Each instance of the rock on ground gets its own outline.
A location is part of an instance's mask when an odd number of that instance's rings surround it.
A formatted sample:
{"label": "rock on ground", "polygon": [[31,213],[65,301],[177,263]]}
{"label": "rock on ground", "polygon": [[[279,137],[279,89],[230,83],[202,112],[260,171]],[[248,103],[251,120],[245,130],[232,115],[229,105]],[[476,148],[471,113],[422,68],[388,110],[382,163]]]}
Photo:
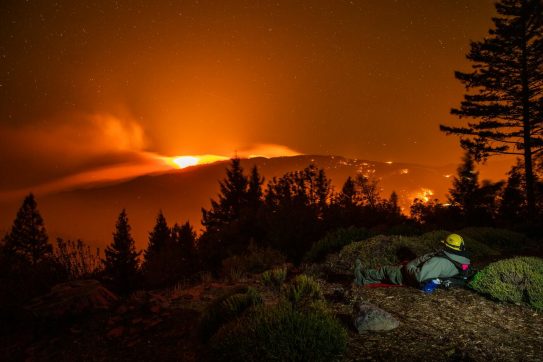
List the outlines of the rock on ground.
{"label": "rock on ground", "polygon": [[357,329],[359,333],[363,333],[367,331],[388,331],[396,328],[399,326],[399,322],[396,318],[386,311],[377,307],[378,306],[359,301],[353,306],[353,320],[355,328]]}

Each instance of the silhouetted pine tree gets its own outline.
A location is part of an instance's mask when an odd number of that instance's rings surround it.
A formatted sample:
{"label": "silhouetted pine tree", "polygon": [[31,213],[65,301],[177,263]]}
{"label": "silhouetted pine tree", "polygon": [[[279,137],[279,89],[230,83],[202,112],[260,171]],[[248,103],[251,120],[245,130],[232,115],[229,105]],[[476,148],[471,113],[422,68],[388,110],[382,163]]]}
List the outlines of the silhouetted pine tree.
{"label": "silhouetted pine tree", "polygon": [[126,293],[131,291],[138,285],[139,279],[139,263],[138,258],[140,254],[135,248],[135,242],[130,233],[131,228],[128,222],[127,214],[124,208],[119,215],[113,235],[113,242],[105,250],[105,258],[104,262],[105,268],[104,274],[111,282],[113,287],[118,291],[122,293]]}
{"label": "silhouetted pine tree", "polygon": [[181,253],[181,261],[183,265],[183,269],[182,274],[185,276],[193,275],[197,271],[199,267],[197,251],[197,235],[190,223],[188,221],[181,225],[175,224],[172,230],[172,236]]}
{"label": "silhouetted pine tree", "polygon": [[362,205],[374,210],[381,203],[381,199],[378,186],[378,181],[374,179],[371,179],[366,176],[362,175],[357,176],[356,183],[359,188],[360,200]]}
{"label": "silhouetted pine tree", "polygon": [[43,220],[37,208],[37,204],[33,194],[29,194],[24,200],[22,205],[17,214],[11,230],[4,238],[4,249],[6,253],[20,257],[27,261],[32,265],[35,265],[41,261],[52,257],[52,245],[48,242],[48,237]]}
{"label": "silhouetted pine tree", "polygon": [[[176,223],[171,230],[171,234],[165,241],[161,247],[151,254],[143,269],[145,285],[149,288],[153,288],[170,286],[193,275],[198,271],[199,265],[197,258],[196,247],[196,235],[190,224],[187,222],[180,226]],[[162,220],[159,224],[165,224]]]}
{"label": "silhouetted pine tree", "polygon": [[389,207],[392,213],[395,214],[400,214],[401,212],[401,210],[398,203],[398,196],[396,192],[394,191],[393,191],[390,196],[389,201]]}
{"label": "silhouetted pine tree", "polygon": [[507,226],[511,226],[517,224],[525,218],[527,214],[526,205],[526,200],[524,196],[524,178],[521,172],[521,168],[523,167],[519,161],[508,173],[508,177],[507,182],[502,194],[498,213],[501,222]]}
{"label": "silhouetted pine tree", "polygon": [[11,306],[17,306],[33,297],[46,292],[55,283],[65,280],[66,276],[53,256],[51,243],[49,243],[43,220],[37,208],[37,204],[33,195],[29,194],[24,200],[21,207],[18,211],[11,230],[4,238],[0,246],[0,307]]}
{"label": "silhouetted pine tree", "polygon": [[448,230],[452,230],[458,228],[460,224],[460,215],[458,209],[450,206],[446,206],[435,199],[426,201],[416,198],[411,205],[410,210],[411,219],[425,228],[425,229],[430,230],[437,228]]}
{"label": "silhouetted pine tree", "polygon": [[226,169],[226,179],[219,182],[220,186],[220,192],[218,196],[218,201],[211,200],[211,206],[210,210],[202,209],[203,216],[202,223],[207,232],[219,231],[223,225],[239,218],[243,208],[247,206],[247,193],[248,179],[244,175],[239,158],[232,158],[230,168]]}
{"label": "silhouetted pine tree", "polygon": [[493,223],[497,209],[497,196],[503,185],[502,182],[493,183],[487,180],[483,181],[480,186],[478,177],[479,173],[475,169],[475,163],[468,151],[463,158],[463,163],[457,168],[457,175],[453,180],[453,186],[449,191],[450,212],[451,216],[457,211],[464,224],[469,225],[489,225]]}
{"label": "silhouetted pine tree", "polygon": [[357,201],[357,193],[355,183],[353,179],[349,176],[345,182],[343,186],[341,191],[337,197],[336,203],[343,208],[348,209],[356,205]]}
{"label": "silhouetted pine tree", "polygon": [[247,196],[248,204],[250,211],[256,214],[262,205],[263,201],[263,193],[262,186],[264,182],[264,178],[260,176],[256,165],[252,168],[250,176],[248,180],[248,187]]}
{"label": "silhouetted pine tree", "polygon": [[465,153],[462,160],[463,162],[457,169],[457,175],[453,179],[453,187],[449,191],[449,195],[448,200],[452,207],[460,209],[463,214],[469,217],[474,214],[475,209],[478,205],[479,189],[478,171],[475,170],[475,162],[469,153]]}
{"label": "silhouetted pine tree", "polygon": [[311,245],[325,235],[327,225],[323,217],[326,213],[327,203],[331,194],[330,183],[323,170],[319,170],[314,165],[310,165],[302,171],[289,172],[279,179],[274,178],[269,182],[265,195],[265,228],[270,246],[284,253],[294,261],[298,262]]}
{"label": "silhouetted pine tree", "polygon": [[498,154],[516,154],[523,157],[526,186],[526,197],[529,216],[535,216],[535,204],[533,163],[534,158],[543,153],[543,120],[541,108],[543,103],[543,2],[539,0],[501,0],[495,4],[498,16],[493,19],[494,27],[483,41],[471,43],[471,49],[466,58],[473,62],[471,73],[456,72],[455,76],[463,83],[467,91],[459,109],[451,109],[451,113],[463,117],[474,118],[477,122],[469,123],[467,127],[452,127],[441,125],[441,130],[447,133],[461,136],[461,145],[479,160]]}
{"label": "silhouetted pine tree", "polygon": [[389,199],[384,202],[383,207],[386,213],[385,222],[388,226],[396,225],[406,221],[406,217],[402,214],[401,209],[399,205],[399,199],[397,194],[394,190],[390,195]]}
{"label": "silhouetted pine tree", "polygon": [[355,181],[349,176],[343,185],[341,191],[333,196],[331,201],[326,219],[331,229],[335,229],[341,227],[346,228],[352,226],[358,226],[361,218],[360,212],[360,208],[358,205],[358,193],[356,187]]}
{"label": "silhouetted pine tree", "polygon": [[264,182],[264,178],[260,176],[256,165],[251,169],[251,173],[248,179],[248,187],[247,196],[248,204],[243,216],[246,219],[244,223],[247,230],[247,235],[249,238],[249,245],[253,243],[258,246],[264,246],[265,236],[263,221],[263,214],[264,212],[263,207],[264,203],[263,198],[263,191],[262,186]]}
{"label": "silhouetted pine tree", "polygon": [[171,239],[171,231],[167,224],[166,218],[164,216],[162,211],[160,210],[156,218],[156,222],[154,228],[149,234],[149,240],[147,249],[144,252],[144,259],[143,266],[145,269],[145,266],[153,256],[157,254]]}
{"label": "silhouetted pine tree", "polygon": [[258,207],[258,199],[260,178],[257,172],[253,172],[251,184],[243,173],[240,158],[233,158],[230,167],[226,171],[226,178],[220,182],[220,193],[217,201],[211,199],[211,206],[210,210],[202,209],[202,224],[205,229],[199,240],[199,250],[203,259],[212,268],[216,270],[220,267],[220,261],[230,255],[239,254],[247,250],[250,242],[259,236],[255,230],[255,212],[253,208]]}

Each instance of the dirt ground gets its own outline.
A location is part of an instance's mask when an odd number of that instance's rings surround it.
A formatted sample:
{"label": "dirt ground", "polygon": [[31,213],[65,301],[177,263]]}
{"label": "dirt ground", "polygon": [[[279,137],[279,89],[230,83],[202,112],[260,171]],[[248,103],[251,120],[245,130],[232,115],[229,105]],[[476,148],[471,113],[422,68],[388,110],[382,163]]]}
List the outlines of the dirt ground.
{"label": "dirt ground", "polygon": [[[352,286],[347,280],[343,283],[330,283],[319,280],[325,295],[336,314],[349,331],[348,349],[344,357],[344,361],[393,360],[412,361],[543,361],[543,315],[525,306],[497,303],[468,290],[460,289],[438,290],[431,294],[425,294],[415,289],[406,287],[384,288],[367,288]],[[87,361],[206,361],[206,347],[198,337],[198,322],[202,309],[227,288],[237,287],[229,284],[212,284],[188,289],[178,289],[159,292],[168,301],[167,306],[159,311],[139,308],[124,313],[122,319],[114,311],[63,322],[26,325],[0,338],[0,361],[73,361],[77,359]],[[352,326],[352,301],[361,298],[393,314],[400,322],[399,328],[388,332],[359,334]],[[261,288],[257,277],[242,283]]]}
{"label": "dirt ground", "polygon": [[[471,291],[463,289],[438,290],[431,294],[426,294],[413,288],[404,287],[392,288],[372,288],[352,287],[351,298],[361,298],[393,314],[401,322],[397,329],[388,332],[359,334],[351,328],[349,335],[348,349],[345,359],[349,361],[381,360],[470,361],[487,361],[491,360],[510,361],[543,361],[543,316],[528,307],[508,304],[502,304],[491,301]],[[339,316],[351,316],[350,304],[335,304],[335,309]]]}

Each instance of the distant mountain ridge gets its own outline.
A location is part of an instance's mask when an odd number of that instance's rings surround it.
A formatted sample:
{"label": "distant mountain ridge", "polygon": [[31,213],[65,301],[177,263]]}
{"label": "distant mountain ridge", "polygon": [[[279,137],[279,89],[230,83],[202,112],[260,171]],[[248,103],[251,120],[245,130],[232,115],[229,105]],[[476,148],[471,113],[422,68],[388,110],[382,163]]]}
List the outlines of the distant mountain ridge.
{"label": "distant mountain ridge", "polygon": [[[154,225],[156,216],[159,210],[163,211],[169,224],[182,223],[189,220],[196,230],[200,231],[201,208],[209,208],[211,198],[216,199],[219,191],[219,181],[225,177],[225,171],[231,161],[221,161],[215,163],[195,166],[179,170],[174,170],[159,174],[145,175],[121,182],[90,186],[38,197],[38,207],[43,216],[51,239],[57,236],[75,239],[80,238],[101,248],[110,243],[115,222],[121,209],[126,208],[133,233],[138,248],[146,248],[148,233]],[[312,163],[325,170],[327,177],[331,179],[335,191],[339,191],[348,176],[355,176],[360,173],[378,179],[382,198],[388,198],[393,190],[399,195],[401,207],[408,208],[414,197],[420,197],[425,190],[432,190],[434,196],[443,201],[446,193],[451,184],[449,176],[455,173],[456,165],[434,167],[405,163],[391,163],[352,159],[336,156],[302,155],[298,156],[267,158],[260,157],[242,160],[241,164],[247,175],[255,164],[267,182],[273,177],[282,177],[286,172],[300,170]],[[0,228],[5,231],[10,227],[19,206],[19,202],[0,205]]]}

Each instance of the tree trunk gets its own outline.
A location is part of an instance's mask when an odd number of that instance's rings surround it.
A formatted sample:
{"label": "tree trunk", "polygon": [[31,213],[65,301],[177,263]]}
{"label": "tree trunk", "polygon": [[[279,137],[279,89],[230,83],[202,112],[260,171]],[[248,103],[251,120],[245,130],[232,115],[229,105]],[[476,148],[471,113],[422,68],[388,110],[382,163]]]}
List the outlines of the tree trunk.
{"label": "tree trunk", "polygon": [[522,9],[522,22],[521,57],[522,104],[523,112],[523,128],[524,150],[525,177],[526,181],[526,197],[529,217],[532,221],[535,216],[535,205],[534,182],[534,178],[532,164],[531,126],[530,121],[530,91],[528,81],[527,48],[526,36],[527,32],[526,26],[527,20],[527,9],[526,2],[523,2]]}

